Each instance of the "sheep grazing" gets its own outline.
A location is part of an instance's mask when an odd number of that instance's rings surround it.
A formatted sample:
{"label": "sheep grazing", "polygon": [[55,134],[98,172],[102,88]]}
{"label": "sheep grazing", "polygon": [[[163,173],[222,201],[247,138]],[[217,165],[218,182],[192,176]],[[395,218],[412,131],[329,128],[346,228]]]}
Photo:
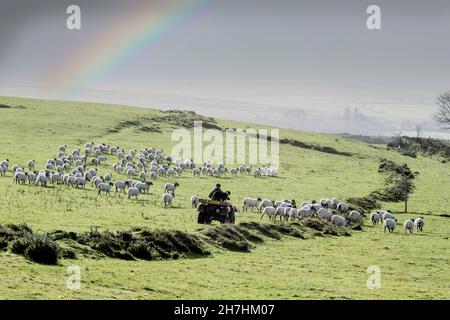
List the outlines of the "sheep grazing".
{"label": "sheep grazing", "polygon": [[390,210],[389,210],[385,212],[383,212],[381,216],[383,222],[386,219],[394,219],[394,217]]}
{"label": "sheep grazing", "polygon": [[283,207],[279,206],[281,207],[276,207],[275,219],[278,215],[282,216],[280,218],[284,216],[284,212],[286,207]]}
{"label": "sheep grazing", "polygon": [[419,231],[419,229],[422,233],[423,232],[423,228],[425,223],[423,217],[420,217],[414,221],[417,231]]}
{"label": "sheep grazing", "polygon": [[370,215],[370,219],[373,225],[379,224],[377,223],[379,222],[381,218],[379,213],[377,212],[375,212]]}
{"label": "sheep grazing", "polygon": [[408,230],[409,231],[411,235],[413,233],[415,225],[414,223],[414,219],[409,219],[404,222],[404,227],[405,233],[406,235]]}
{"label": "sheep grazing", "polygon": [[260,219],[262,219],[264,215],[266,215],[268,216],[270,220],[275,219],[276,215],[276,208],[272,206],[268,206],[263,209]]}
{"label": "sheep grazing", "polygon": [[18,172],[15,172],[13,179],[14,182],[20,184],[20,183],[25,184],[27,180],[27,174],[20,171],[16,171]]}
{"label": "sheep grazing", "polygon": [[137,200],[139,193],[140,195],[140,190],[138,188],[132,187],[128,189],[128,197],[130,200],[131,196],[135,196]]}
{"label": "sheep grazing", "polygon": [[324,208],[321,208],[317,213],[319,217],[319,218],[329,220],[332,218],[333,214],[334,213]]}
{"label": "sheep grazing", "polygon": [[58,173],[52,173],[50,176],[50,182],[53,186],[56,183],[58,186],[61,182],[62,184],[62,178],[60,174]]}
{"label": "sheep grazing", "polygon": [[121,191],[125,192],[125,190],[128,186],[128,182],[118,181],[117,180],[114,184],[116,192],[116,194],[119,190],[123,190]]}
{"label": "sheep grazing", "polygon": [[338,211],[342,212],[346,212],[350,209],[349,208],[347,204],[343,202],[339,202],[336,207]]}
{"label": "sheep grazing", "polygon": [[277,211],[280,211],[279,216],[280,214],[280,221],[284,218],[286,220],[290,219],[289,218],[289,214],[292,208],[293,207],[281,207],[277,208]]}
{"label": "sheep grazing", "polygon": [[75,187],[78,188],[80,187],[84,189],[86,188],[87,179],[83,177],[82,179],[82,177],[78,177],[77,179],[76,177],[75,183]]}
{"label": "sheep grazing", "polygon": [[49,174],[45,172],[40,172],[36,177],[36,185],[40,185],[39,184],[44,187],[46,187],[48,182],[48,178]]}
{"label": "sheep grazing", "polygon": [[196,177],[196,176],[200,176],[201,172],[202,172],[200,168],[196,168],[191,172],[193,172],[193,176]]}
{"label": "sheep grazing", "polygon": [[331,201],[331,207],[333,208],[337,208],[338,205],[341,201],[337,198],[333,198],[329,201]]}
{"label": "sheep grazing", "polygon": [[308,207],[309,207],[316,212],[318,212],[322,207],[322,205],[316,203],[314,204],[308,205]]}
{"label": "sheep grazing", "polygon": [[311,218],[313,216],[314,212],[314,210],[309,206],[303,206],[300,210],[299,208],[297,215],[298,219],[307,218]]}
{"label": "sheep grazing", "polygon": [[91,182],[92,184],[93,187],[94,185],[95,189],[98,185],[98,184],[103,182],[102,178],[98,177],[94,177]]}
{"label": "sheep grazing", "polygon": [[112,180],[112,174],[110,173],[106,174],[103,176],[103,181],[107,182],[111,182]]}
{"label": "sheep grazing", "polygon": [[134,168],[130,167],[129,166],[126,170],[126,174],[128,177],[132,177],[136,175],[136,172]]}
{"label": "sheep grazing", "polygon": [[270,206],[274,206],[274,201],[266,199],[265,199],[261,200],[261,201],[259,205],[259,211],[262,212],[262,210],[266,207]]}
{"label": "sheep grazing", "polygon": [[286,214],[286,210],[290,210],[287,212],[288,216],[287,219],[295,220],[298,216],[298,209],[294,208],[286,208],[285,211],[285,216]]}
{"label": "sheep grazing", "polygon": [[319,202],[322,207],[326,208],[330,208],[332,205],[331,200],[327,199],[321,199]]}
{"label": "sheep grazing", "polygon": [[179,185],[176,181],[175,183],[171,184],[173,183],[167,183],[165,186],[164,192],[167,193],[172,193],[172,194],[175,198],[175,190]]}
{"label": "sheep grazing", "polygon": [[397,224],[395,220],[390,218],[386,218],[388,219],[384,219],[383,224],[385,233],[387,229],[390,232],[388,233],[393,233],[395,228],[396,228]]}
{"label": "sheep grazing", "polygon": [[362,223],[363,219],[363,218],[362,214],[355,210],[352,210],[348,216],[348,220],[352,222]]}
{"label": "sheep grazing", "polygon": [[334,225],[341,227],[345,227],[347,222],[345,218],[339,215],[333,215],[331,218],[331,223]]}
{"label": "sheep grazing", "polygon": [[98,191],[98,195],[101,195],[101,192],[103,192],[109,195],[110,193],[110,191],[113,185],[113,183],[109,182],[111,183],[99,183],[97,187]]}
{"label": "sheep grazing", "polygon": [[29,160],[27,164],[28,167],[30,171],[34,170],[35,164],[36,163],[35,160]]}
{"label": "sheep grazing", "polygon": [[200,200],[199,196],[195,195],[194,194],[191,198],[191,200],[190,200],[193,207],[197,207],[200,201]]}
{"label": "sheep grazing", "polygon": [[140,190],[140,192],[147,193],[149,193],[148,192],[150,188],[153,184],[152,182],[148,182],[144,183],[140,182],[134,185],[134,187]]}
{"label": "sheep grazing", "polygon": [[0,175],[5,175],[7,171],[7,168],[5,166],[1,165],[0,166]]}
{"label": "sheep grazing", "polygon": [[256,208],[258,207],[262,200],[261,198],[254,199],[250,198],[245,198],[243,201],[243,211],[248,211],[248,208],[251,208],[252,212],[253,211],[255,207]]}
{"label": "sheep grazing", "polygon": [[171,205],[172,202],[174,197],[171,193],[165,193],[163,196],[163,200],[164,206]]}
{"label": "sheep grazing", "polygon": [[6,168],[6,170],[8,170],[9,164],[9,159],[7,159],[3,160],[0,164],[0,165]]}

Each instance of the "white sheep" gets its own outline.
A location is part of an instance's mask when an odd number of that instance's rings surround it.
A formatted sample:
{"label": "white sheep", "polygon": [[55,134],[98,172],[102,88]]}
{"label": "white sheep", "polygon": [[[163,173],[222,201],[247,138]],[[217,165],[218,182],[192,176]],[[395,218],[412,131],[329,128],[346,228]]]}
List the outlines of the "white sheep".
{"label": "white sheep", "polygon": [[383,222],[386,219],[394,219],[394,217],[392,213],[388,210],[387,212],[383,212],[381,217],[382,219]]}
{"label": "white sheep", "polygon": [[151,182],[142,183],[144,182],[137,182],[139,183],[135,183],[133,187],[137,188],[138,189],[142,192],[142,190],[144,194],[149,192],[150,187],[154,184]]}
{"label": "white sheep", "polygon": [[348,220],[352,222],[354,222],[361,223],[363,219],[362,214],[355,210],[352,210],[348,216]]}
{"label": "white sheep", "polygon": [[415,222],[415,226],[416,226],[418,232],[420,230],[422,233],[423,229],[425,223],[423,217],[420,217],[413,222]]}
{"label": "white sheep", "polygon": [[330,220],[334,213],[324,208],[321,208],[317,213],[318,217],[322,219]]}
{"label": "white sheep", "polygon": [[252,198],[245,198],[243,201],[243,211],[247,211],[250,207],[253,212],[254,208],[258,207],[262,200],[261,198],[254,199]]}
{"label": "white sheep", "polygon": [[103,182],[103,180],[101,178],[96,176],[96,177],[93,178],[91,182],[93,184],[91,185],[95,187],[96,188],[97,187],[99,183]]}
{"label": "white sheep", "polygon": [[313,217],[314,211],[311,206],[303,206],[300,210],[299,208],[297,215],[298,219],[309,218]]}
{"label": "white sheep", "polygon": [[83,177],[77,177],[75,181],[75,187],[78,188],[80,187],[84,189],[86,188],[87,179]]}
{"label": "white sheep", "polygon": [[174,191],[175,193],[175,189],[180,185],[176,182],[174,183],[168,183],[165,185],[164,192],[166,193],[171,192],[173,196],[175,196]]}
{"label": "white sheep", "polygon": [[[288,212],[288,218],[292,219],[290,220],[295,220],[298,216],[298,209],[294,208],[290,208]],[[284,209],[287,210],[288,210],[288,208]],[[286,210],[285,213],[286,215]]]}
{"label": "white sheep", "polygon": [[48,174],[44,172],[41,172],[37,175],[36,180],[36,185],[37,185],[41,184],[41,186],[46,187],[48,182]]}
{"label": "white sheep", "polygon": [[389,231],[389,233],[393,233],[395,228],[396,228],[397,224],[395,220],[390,218],[386,218],[388,219],[384,219],[383,223],[384,229],[384,231],[385,233],[387,228]]}
{"label": "white sheep", "polygon": [[171,205],[172,202],[174,197],[171,193],[165,193],[163,196],[163,198],[164,206]]}
{"label": "white sheep", "polygon": [[265,199],[261,200],[261,201],[259,205],[259,209],[260,213],[265,207],[271,206],[274,206],[274,201],[268,199]]}
{"label": "white sheep", "polygon": [[194,194],[191,198],[191,200],[190,200],[193,207],[197,207],[200,201],[200,200],[199,196],[195,195]]}
{"label": "white sheep", "polygon": [[266,215],[268,216],[270,220],[275,219],[276,212],[276,208],[272,206],[268,206],[264,208],[261,216],[260,219],[262,219],[264,215]]}
{"label": "white sheep", "polygon": [[345,227],[347,222],[345,218],[339,215],[333,215],[331,218],[331,223],[337,226],[341,227]]}
{"label": "white sheep", "polygon": [[29,185],[30,184],[34,184],[36,181],[36,174],[34,173],[28,173],[27,177]]}
{"label": "white sheep", "polygon": [[27,180],[27,174],[23,172],[19,171],[18,171],[14,173],[13,181],[16,183],[21,184],[19,183],[25,184]]}
{"label": "white sheep", "polygon": [[142,182],[146,182],[147,180],[147,173],[144,171],[143,171],[139,173],[139,178]]}
{"label": "white sheep", "polygon": [[29,160],[27,164],[28,167],[30,171],[34,170],[35,164],[36,163],[35,160]]}
{"label": "white sheep", "polygon": [[128,177],[132,177],[136,175],[136,172],[134,168],[132,167],[128,167],[126,170],[126,174]]}
{"label": "white sheep", "polygon": [[342,212],[346,212],[350,209],[349,208],[347,204],[343,202],[339,202],[336,207],[338,211]]}
{"label": "white sheep", "polygon": [[110,191],[113,185],[113,183],[105,183],[101,182],[103,183],[99,183],[97,187],[98,191],[98,195],[101,195],[101,192],[104,192],[109,195],[110,193]]}
{"label": "white sheep", "polygon": [[0,166],[0,175],[5,175],[7,171],[7,168],[5,166],[1,165]]}
{"label": "white sheep", "polygon": [[100,165],[104,163],[106,163],[107,159],[107,157],[103,155],[99,155],[101,156],[98,156],[98,161]]}
{"label": "white sheep", "polygon": [[128,182],[118,181],[117,180],[114,184],[116,192],[120,191],[119,190],[119,189],[125,192],[125,190],[128,186]]}
{"label": "white sheep", "polygon": [[377,223],[379,222],[381,218],[378,212],[375,212],[370,215],[370,219],[373,225],[379,224]]}
{"label": "white sheep", "polygon": [[274,221],[279,214],[280,217],[280,221],[283,216],[284,218],[284,214],[286,207],[280,207],[282,206],[276,208],[276,212],[274,217]]}
{"label": "white sheep", "polygon": [[4,160],[0,163],[0,165],[6,168],[7,170],[9,166],[9,159],[6,159]]}
{"label": "white sheep", "polygon": [[331,207],[333,208],[337,208],[337,206],[341,201],[337,198],[333,197],[335,198],[333,198],[329,201],[331,201]]}
{"label": "white sheep", "polygon": [[405,233],[406,235],[408,230],[409,231],[411,235],[413,233],[415,225],[414,223],[414,219],[409,219],[404,222],[404,227]]}
{"label": "white sheep", "polygon": [[322,207],[322,205],[317,203],[316,203],[309,205],[310,208],[316,212],[318,212]]}
{"label": "white sheep", "polygon": [[200,176],[201,172],[201,169],[199,168],[194,168],[192,172],[193,172],[193,176],[196,177],[196,176]]}
{"label": "white sheep", "polygon": [[52,173],[50,176],[50,183],[54,185],[55,183],[59,185],[62,181],[62,178],[60,174],[58,173]]}
{"label": "white sheep", "polygon": [[128,189],[128,197],[130,200],[131,196],[135,196],[137,200],[138,195],[140,194],[140,190],[138,188],[132,187]]}
{"label": "white sheep", "polygon": [[103,180],[106,182],[111,182],[112,180],[112,175],[111,173],[107,173],[109,174],[106,174],[103,176]]}

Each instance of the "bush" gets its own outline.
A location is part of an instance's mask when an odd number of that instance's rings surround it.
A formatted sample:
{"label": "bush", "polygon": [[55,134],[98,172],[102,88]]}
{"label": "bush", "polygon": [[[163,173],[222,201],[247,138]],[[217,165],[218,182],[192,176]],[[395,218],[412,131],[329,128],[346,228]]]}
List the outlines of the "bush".
{"label": "bush", "polygon": [[0,250],[4,250],[8,245],[8,241],[4,238],[0,238]]}
{"label": "bush", "polygon": [[25,251],[25,256],[31,260],[39,263],[48,264],[53,264],[51,265],[57,264],[58,259],[60,251],[58,244],[52,240],[46,235],[32,235],[30,244]]}
{"label": "bush", "polygon": [[146,242],[141,240],[138,240],[130,245],[128,249],[129,252],[135,257],[139,259],[147,260],[151,260],[155,258],[153,253],[152,255],[152,249],[150,245]]}
{"label": "bush", "polygon": [[57,264],[58,259],[60,251],[58,244],[52,240],[46,235],[26,234],[22,237],[18,238],[11,242],[11,251],[14,253],[23,255],[27,258],[35,262],[46,264]]}
{"label": "bush", "polygon": [[10,245],[10,250],[14,253],[23,255],[29,246],[31,242],[31,234],[26,234],[22,237],[20,237],[12,241]]}

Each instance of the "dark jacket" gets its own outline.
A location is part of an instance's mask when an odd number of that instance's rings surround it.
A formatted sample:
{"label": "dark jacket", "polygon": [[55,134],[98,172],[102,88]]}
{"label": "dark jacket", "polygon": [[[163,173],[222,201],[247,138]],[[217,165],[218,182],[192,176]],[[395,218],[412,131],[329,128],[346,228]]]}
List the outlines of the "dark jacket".
{"label": "dark jacket", "polygon": [[212,189],[208,196],[210,199],[213,199],[214,193],[218,192],[222,192],[221,188],[219,187],[214,187],[216,188]]}

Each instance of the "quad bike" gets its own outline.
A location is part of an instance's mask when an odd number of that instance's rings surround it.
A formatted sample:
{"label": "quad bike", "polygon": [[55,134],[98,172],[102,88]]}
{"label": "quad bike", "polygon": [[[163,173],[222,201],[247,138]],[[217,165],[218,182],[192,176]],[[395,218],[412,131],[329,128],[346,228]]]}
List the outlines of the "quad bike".
{"label": "quad bike", "polygon": [[235,224],[235,213],[237,210],[235,206],[227,202],[223,202],[214,200],[204,199],[200,199],[197,207],[198,217],[198,223],[203,224],[209,224],[214,220],[218,221],[222,223]]}

